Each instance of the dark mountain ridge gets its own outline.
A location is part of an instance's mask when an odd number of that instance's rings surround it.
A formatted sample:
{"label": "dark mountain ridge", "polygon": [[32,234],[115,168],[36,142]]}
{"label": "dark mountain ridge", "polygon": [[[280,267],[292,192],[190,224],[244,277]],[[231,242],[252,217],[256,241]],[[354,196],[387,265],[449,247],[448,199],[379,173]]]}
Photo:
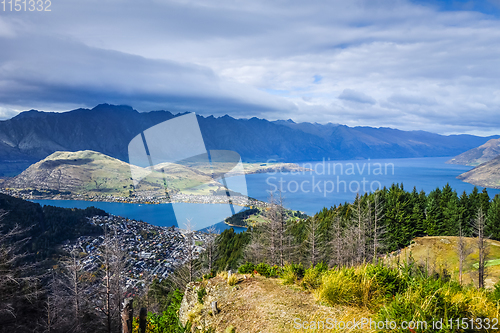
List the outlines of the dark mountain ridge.
{"label": "dark mountain ridge", "polygon": [[[335,160],[344,159],[452,156],[483,144],[490,139],[500,136],[480,137],[469,135],[455,135],[445,136],[422,131],[403,131],[389,128],[351,127],[329,123],[324,125],[316,123],[295,123],[291,121],[277,121],[273,122],[258,118],[236,119],[226,115],[220,118],[197,116],[207,149],[224,149],[236,151],[242,156],[243,161],[265,161],[269,159],[290,162],[329,159]],[[128,162],[127,147],[133,137],[150,127],[180,115],[165,111],[138,112],[129,106],[101,104],[91,109],[78,109],[62,113],[38,111],[34,110],[23,112],[13,118],[0,122],[0,165],[18,162],[34,163],[57,151],[93,150]],[[28,166],[19,167],[19,172]]]}

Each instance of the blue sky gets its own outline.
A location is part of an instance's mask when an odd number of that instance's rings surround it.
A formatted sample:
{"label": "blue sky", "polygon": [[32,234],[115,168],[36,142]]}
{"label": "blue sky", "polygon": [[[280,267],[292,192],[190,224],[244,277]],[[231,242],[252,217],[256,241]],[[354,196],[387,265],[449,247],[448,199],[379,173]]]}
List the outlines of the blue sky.
{"label": "blue sky", "polygon": [[427,6],[431,6],[441,11],[475,11],[494,16],[498,17],[500,14],[500,1],[496,0],[470,1],[472,0],[412,0],[413,3]]}
{"label": "blue sky", "polygon": [[265,118],[369,126],[393,127],[408,130],[425,130],[442,133],[500,134],[500,0],[469,1],[401,0],[310,0],[253,1],[233,0],[149,0],[139,2],[131,0],[52,0],[51,12],[0,12],[0,118],[6,119],[24,110],[64,111],[80,107],[92,107],[100,103],[128,104],[140,111],[166,109],[174,112],[193,111],[206,115]]}

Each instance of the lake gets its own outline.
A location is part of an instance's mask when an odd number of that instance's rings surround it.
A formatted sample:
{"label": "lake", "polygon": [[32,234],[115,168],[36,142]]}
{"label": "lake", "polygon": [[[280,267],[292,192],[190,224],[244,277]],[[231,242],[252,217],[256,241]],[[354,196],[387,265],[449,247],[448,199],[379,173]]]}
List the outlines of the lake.
{"label": "lake", "polygon": [[[246,175],[249,196],[263,201],[268,200],[270,190],[281,189],[285,207],[299,210],[311,215],[326,207],[353,201],[357,193],[363,194],[384,186],[390,187],[392,183],[403,183],[406,190],[412,190],[415,186],[418,191],[423,190],[427,193],[438,187],[442,187],[449,183],[459,194],[464,191],[470,193],[475,186],[456,179],[458,175],[472,168],[467,166],[445,164],[449,157],[417,158],[340,161],[303,162],[298,164],[313,170],[294,174],[277,172],[273,173]],[[151,205],[63,200],[33,200],[43,205],[52,205],[69,208],[85,208],[93,205],[112,214],[143,221],[160,226],[177,226],[184,229],[186,219],[190,219],[193,229],[202,230],[213,225],[220,231],[230,228],[222,221],[231,214],[227,204],[205,204],[183,203]],[[488,189],[490,197],[500,193],[500,190]],[[246,228],[234,228],[239,233]],[[235,206],[236,211],[244,208]]]}

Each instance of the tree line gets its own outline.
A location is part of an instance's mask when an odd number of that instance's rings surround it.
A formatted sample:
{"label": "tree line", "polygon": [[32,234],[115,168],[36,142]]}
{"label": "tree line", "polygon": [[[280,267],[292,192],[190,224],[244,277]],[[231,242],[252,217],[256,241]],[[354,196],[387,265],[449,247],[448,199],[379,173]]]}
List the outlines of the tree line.
{"label": "tree line", "polygon": [[256,226],[248,231],[251,240],[240,260],[256,263],[262,262],[274,266],[283,267],[285,263],[301,263],[307,266],[314,266],[321,262],[331,266],[353,266],[365,262],[370,262],[399,249],[408,246],[414,237],[431,236],[460,236],[461,250],[456,249],[460,259],[460,277],[462,273],[464,259],[472,252],[465,245],[464,237],[476,237],[479,254],[478,282],[481,288],[484,284],[488,247],[486,239],[490,238],[500,240],[500,195],[490,198],[485,188],[481,193],[476,187],[469,195],[464,191],[460,196],[448,184],[442,188],[437,188],[427,194],[423,191],[418,192],[415,188],[411,191],[405,191],[403,184],[395,184],[375,192],[356,196],[354,202],[326,208],[308,218],[295,221],[284,219],[283,199],[278,193],[271,197],[267,215],[269,222]]}

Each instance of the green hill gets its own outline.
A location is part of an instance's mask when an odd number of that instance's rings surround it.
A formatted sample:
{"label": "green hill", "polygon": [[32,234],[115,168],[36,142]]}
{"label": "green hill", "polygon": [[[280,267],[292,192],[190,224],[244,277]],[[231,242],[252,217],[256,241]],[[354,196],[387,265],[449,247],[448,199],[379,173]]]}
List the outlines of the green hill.
{"label": "green hill", "polygon": [[[433,272],[442,273],[444,269],[454,278],[458,280],[459,268],[459,260],[456,252],[456,248],[458,237],[446,236],[437,236],[433,237],[419,237],[414,239],[411,245],[401,250],[398,256],[397,251],[385,258],[388,262],[395,263],[398,259],[401,261],[408,260],[411,256],[417,264],[427,267],[429,271]],[[488,240],[489,248],[489,254],[487,257],[487,276],[485,282],[486,288],[492,288],[494,284],[500,281],[500,242],[493,240]],[[468,247],[474,250],[465,260],[464,267],[463,282],[466,284],[472,282],[477,281],[475,274],[477,270],[478,252],[475,246],[476,238],[464,238]]]}
{"label": "green hill", "polygon": [[[285,172],[304,171],[309,171],[295,164],[285,163],[243,163],[244,171],[230,172],[236,163],[202,163],[195,160],[181,163],[165,163],[154,166],[152,172],[147,168],[142,168],[94,151],[86,150],[76,152],[56,152],[44,159],[34,164],[17,176],[3,181],[0,185],[3,189],[45,191],[52,195],[67,194],[86,197],[99,196],[126,197],[133,195],[145,197],[160,197],[165,196],[165,183],[170,195],[178,193],[196,195],[208,195],[214,193],[225,193],[225,187],[216,180],[222,174],[230,173],[230,176],[253,173],[260,173],[278,170]],[[133,184],[131,169],[135,178],[142,178],[139,183]]]}

